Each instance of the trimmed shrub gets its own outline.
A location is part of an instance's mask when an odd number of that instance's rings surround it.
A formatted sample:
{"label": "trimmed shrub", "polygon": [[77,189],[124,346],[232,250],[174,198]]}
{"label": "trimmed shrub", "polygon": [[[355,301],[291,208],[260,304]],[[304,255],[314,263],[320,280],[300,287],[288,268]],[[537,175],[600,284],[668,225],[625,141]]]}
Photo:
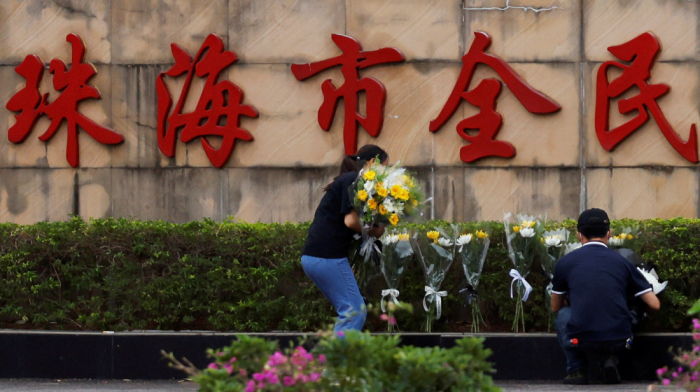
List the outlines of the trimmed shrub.
{"label": "trimmed shrub", "polygon": [[[333,308],[302,271],[299,259],[309,224],[220,223],[208,220],[183,224],[122,219],[98,219],[87,222],[76,217],[66,222],[39,223],[31,225],[0,224],[0,328],[17,328],[108,330],[142,329],[247,331],[252,332],[281,330],[312,331],[323,328],[335,318]],[[637,221],[626,220],[614,222],[613,227],[635,226],[640,233],[633,246],[645,260],[657,264],[661,280],[670,280],[668,288],[661,294],[662,310],[646,323],[645,329],[652,331],[687,331],[690,321],[685,312],[700,294],[700,220],[673,219]],[[516,304],[510,297],[509,263],[501,225],[494,221],[491,237],[492,242],[479,288],[482,312],[488,325],[482,331],[509,331]],[[443,300],[443,317],[434,324],[434,331],[468,331],[471,318],[463,296],[458,293],[466,282],[461,269],[453,265],[442,287],[450,294]],[[400,330],[419,331],[425,316],[422,310],[424,287],[422,273],[417,264],[413,264],[401,283],[399,300],[411,303],[417,311],[397,318]],[[551,318],[544,302],[545,281],[536,262],[528,279],[534,290],[524,307],[527,330],[547,331],[550,327]],[[385,284],[379,276],[370,281],[364,293],[370,302],[378,303]],[[366,325],[370,330],[380,331],[385,328],[378,317],[370,316]],[[559,223],[574,232],[575,221]],[[433,227],[433,221],[420,226]]]}

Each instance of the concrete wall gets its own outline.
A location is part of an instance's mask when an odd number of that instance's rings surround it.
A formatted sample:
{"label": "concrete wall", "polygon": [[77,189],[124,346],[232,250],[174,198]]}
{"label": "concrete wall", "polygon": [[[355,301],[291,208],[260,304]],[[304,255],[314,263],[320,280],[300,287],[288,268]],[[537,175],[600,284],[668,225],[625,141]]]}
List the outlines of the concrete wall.
{"label": "concrete wall", "polygon": [[[613,218],[698,217],[698,167],[678,155],[651,120],[610,154],[599,145],[593,127],[596,72],[601,62],[614,59],[605,48],[623,43],[646,31],[653,31],[664,45],[650,81],[671,85],[671,92],[658,102],[680,137],[687,139],[691,123],[700,124],[700,44],[700,2],[676,0],[318,0],[4,0],[0,2],[0,136],[0,220],[22,223],[66,219],[70,213],[88,217],[130,217],[181,222],[209,217],[219,220],[231,215],[246,221],[309,221],[322,194],[320,188],[334,176],[343,153],[341,105],[330,133],[321,130],[315,118],[323,98],[320,85],[326,78],[343,83],[338,68],[299,83],[289,70],[289,64],[316,61],[340,54],[330,38],[331,33],[347,34],[359,40],[366,51],[394,45],[406,55],[406,63],[373,67],[361,72],[382,82],[388,91],[383,131],[375,140],[361,130],[359,146],[370,141],[387,148],[392,160],[414,167],[429,193],[434,196],[434,217],[453,220],[500,219],[504,210],[544,214],[553,219],[576,217],[582,207],[605,207]],[[186,145],[178,141],[176,158],[168,159],[157,149],[155,77],[173,64],[170,43],[176,42],[194,55],[210,32],[219,34],[240,59],[225,75],[245,91],[244,103],[258,108],[259,119],[243,118],[241,125],[255,136],[254,142],[239,141],[225,169],[213,169],[197,140]],[[3,106],[25,83],[13,70],[27,54],[37,54],[46,62],[56,57],[70,60],[70,47],[64,38],[72,31],[82,36],[88,49],[87,61],[94,63],[99,73],[92,81],[104,98],[81,103],[81,113],[125,136],[125,143],[115,147],[100,145],[84,132],[80,133],[80,169],[71,169],[65,158],[67,132],[64,127],[48,144],[37,140],[49,123],[43,117],[25,143],[14,145],[7,140],[7,130],[16,120]],[[488,32],[494,40],[489,52],[504,59],[533,86],[557,101],[564,109],[553,115],[530,115],[505,86],[497,105],[505,120],[498,137],[517,146],[517,156],[511,160],[488,158],[471,165],[460,162],[459,150],[465,143],[455,131],[456,123],[478,111],[464,102],[451,120],[435,135],[428,132],[428,122],[439,114],[459,75],[462,54],[470,47],[476,29]],[[194,107],[202,83],[194,83],[187,106]],[[482,78],[496,75],[490,69],[479,68],[472,87]],[[47,73],[42,90],[56,96]],[[626,120],[618,114],[613,123]]]}

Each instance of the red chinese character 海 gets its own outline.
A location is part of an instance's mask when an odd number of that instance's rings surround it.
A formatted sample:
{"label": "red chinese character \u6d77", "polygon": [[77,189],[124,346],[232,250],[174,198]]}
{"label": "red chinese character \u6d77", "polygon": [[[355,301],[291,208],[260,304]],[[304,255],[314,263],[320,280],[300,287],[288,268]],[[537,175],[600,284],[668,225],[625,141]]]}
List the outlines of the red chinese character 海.
{"label": "red chinese character \u6d77", "polygon": [[[475,39],[469,50],[462,58],[463,66],[457,82],[445,105],[436,119],[430,122],[430,132],[437,132],[453,115],[463,99],[480,108],[482,113],[463,120],[456,126],[459,135],[472,143],[461,148],[461,159],[465,162],[472,162],[478,159],[491,156],[511,158],[515,155],[515,149],[510,143],[494,140],[502,122],[502,117],[495,110],[496,100],[501,88],[500,82],[495,80],[483,81],[475,90],[469,91],[469,87],[477,65],[482,64],[489,66],[498,74],[519,101],[529,112],[537,114],[552,113],[559,111],[562,107],[547,96],[536,90],[528,84],[505,62],[501,59],[485,52],[492,42],[490,36],[484,32],[476,31]],[[470,136],[465,129],[475,129],[479,131],[476,136]]]}
{"label": "red chinese character \u6d77", "polygon": [[[332,39],[343,53],[342,55],[315,63],[303,64],[292,64],[291,69],[297,80],[304,80],[318,73],[334,66],[341,65],[341,70],[345,83],[337,89],[330,79],[324,81],[322,85],[324,100],[319,110],[318,117],[319,124],[323,130],[328,131],[333,121],[340,97],[344,100],[344,139],[345,151],[347,155],[355,154],[357,147],[357,126],[358,122],[372,137],[377,137],[381,132],[386,95],[385,87],[377,80],[373,78],[359,78],[359,70],[379,64],[405,61],[405,56],[396,48],[383,48],[372,51],[363,51],[359,42],[351,37],[332,33]],[[359,99],[358,94],[363,91],[366,93],[366,115],[364,118],[359,112]]]}
{"label": "red chinese character \u6d77", "polygon": [[84,63],[85,46],[81,38],[75,34],[69,34],[66,39],[72,46],[72,62],[70,71],[62,60],[56,58],[51,61],[49,70],[53,75],[53,88],[61,93],[52,103],[48,103],[48,93],[41,95],[39,87],[44,71],[44,64],[37,55],[28,55],[14,71],[26,79],[26,86],[15,94],[7,103],[6,108],[11,111],[21,113],[15,116],[17,121],[8,131],[8,139],[15,143],[22,143],[30,133],[39,117],[45,114],[51,121],[48,130],[38,138],[46,143],[54,135],[63,121],[67,121],[68,131],[66,159],[73,168],[79,165],[78,125],[99,143],[111,145],[118,144],[125,140],[121,135],[96,123],[78,112],[78,102],[88,98],[102,98],[98,88],[88,85],[88,81],[97,73],[95,67],[89,63]]}
{"label": "red chinese character \u6d77", "polygon": [[[698,163],[698,151],[696,125],[692,124],[688,141],[684,142],[669,123],[657,102],[658,99],[669,91],[670,87],[664,84],[649,84],[650,72],[656,57],[660,50],[660,44],[658,38],[650,32],[646,32],[626,43],[618,46],[607,48],[616,58],[632,63],[628,65],[613,61],[604,62],[598,70],[597,80],[595,124],[597,136],[602,147],[607,151],[611,151],[628,136],[648,121],[650,112],[663,134],[676,151],[687,160],[694,163]],[[627,114],[635,110],[639,113],[634,118],[610,131],[609,126],[610,100],[619,96],[635,86],[639,89],[639,94],[627,99],[619,100],[618,109],[621,114]],[[609,67],[616,67],[622,70],[622,75],[610,82],[608,80],[608,71]]]}
{"label": "red chinese character \u6d77", "polygon": [[[156,84],[158,100],[158,110],[157,127],[159,148],[167,157],[175,157],[177,130],[182,129],[180,136],[182,142],[187,143],[199,136],[205,152],[213,165],[220,168],[227,162],[235,146],[236,139],[249,141],[254,139],[250,133],[240,127],[240,116],[258,118],[258,112],[254,107],[242,104],[243,92],[240,88],[228,80],[217,82],[220,73],[238,59],[234,52],[225,50],[222,39],[215,34],[209,34],[193,61],[187,51],[174,43],[170,45],[176,62],[174,66],[157,77]],[[201,96],[194,111],[190,113],[181,113],[194,75],[206,79]],[[177,77],[187,72],[186,80],[173,113],[168,116],[173,100],[164,81],[164,76]],[[207,136],[222,137],[221,146],[217,149],[207,140]]]}

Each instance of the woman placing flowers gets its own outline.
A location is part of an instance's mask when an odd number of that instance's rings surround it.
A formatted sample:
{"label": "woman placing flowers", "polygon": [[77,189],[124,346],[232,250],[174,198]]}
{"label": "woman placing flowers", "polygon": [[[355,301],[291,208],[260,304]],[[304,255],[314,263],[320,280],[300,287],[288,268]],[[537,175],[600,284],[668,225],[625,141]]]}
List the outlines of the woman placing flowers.
{"label": "woman placing flowers", "polygon": [[[355,278],[347,257],[350,245],[356,233],[362,233],[362,224],[358,214],[353,205],[353,198],[350,194],[350,188],[357,178],[359,170],[368,162],[372,162],[378,157],[383,166],[388,163],[388,154],[376,145],[365,145],[354,155],[346,156],[341,164],[340,173],[324,190],[326,192],[315,213],[314,219],[309,229],[309,234],[303,250],[301,260],[304,271],[332,304],[338,313],[335,331],[355,329],[362,330],[366,317],[366,309]],[[384,227],[372,227],[369,231],[369,236],[380,237],[384,231]]]}

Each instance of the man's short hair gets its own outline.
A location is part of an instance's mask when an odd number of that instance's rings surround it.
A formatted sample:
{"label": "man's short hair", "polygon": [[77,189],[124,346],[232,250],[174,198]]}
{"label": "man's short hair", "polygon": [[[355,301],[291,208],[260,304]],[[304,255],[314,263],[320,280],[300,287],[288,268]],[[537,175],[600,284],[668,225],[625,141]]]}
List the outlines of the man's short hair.
{"label": "man's short hair", "polygon": [[582,235],[588,239],[595,238],[604,238],[610,229],[610,221],[607,214],[603,209],[593,208],[583,211],[579,216],[577,228]]}

